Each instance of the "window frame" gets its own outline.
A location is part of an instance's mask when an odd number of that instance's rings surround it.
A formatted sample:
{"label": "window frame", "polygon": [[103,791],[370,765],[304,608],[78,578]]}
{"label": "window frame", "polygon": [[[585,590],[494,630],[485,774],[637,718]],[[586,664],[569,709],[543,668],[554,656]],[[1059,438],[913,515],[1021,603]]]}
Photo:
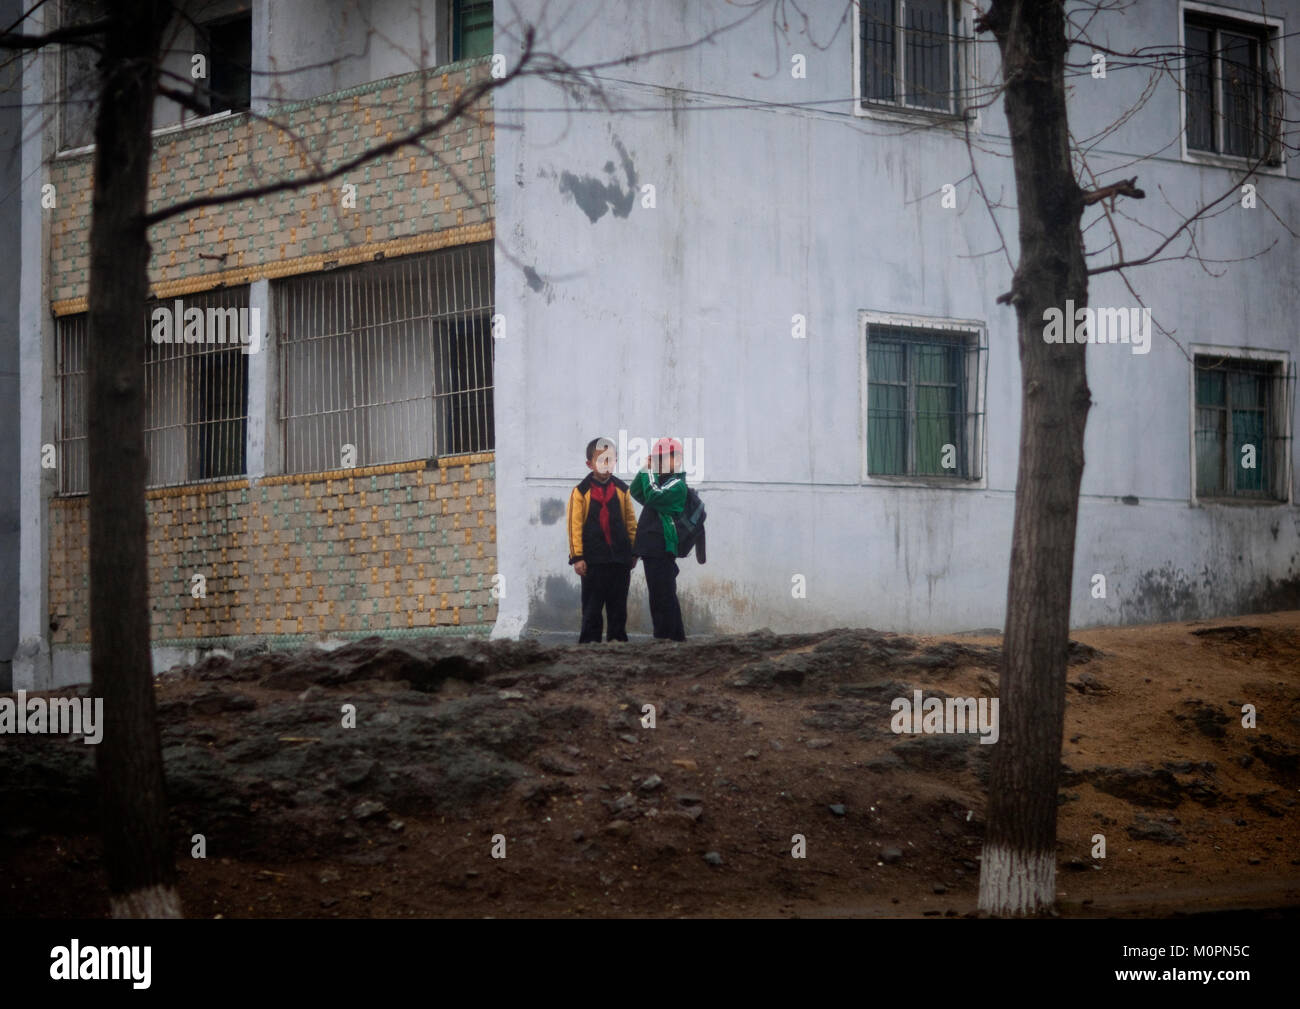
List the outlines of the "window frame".
{"label": "window frame", "polygon": [[[916,124],[918,120],[946,125],[980,122],[979,109],[966,107],[959,93],[953,96],[952,106],[948,111],[896,101],[889,102],[868,98],[863,94],[862,67],[861,22],[864,12],[861,2],[854,2],[852,26],[852,78],[853,112],[855,116]],[[948,9],[955,12],[953,22],[960,37],[952,44],[952,75],[960,91],[972,91],[977,84],[978,63],[973,30],[974,9],[969,0],[946,0]],[[896,38],[895,50],[901,60],[906,49]],[[897,5],[905,4],[906,0],[890,0]],[[900,19],[899,36],[906,30],[900,26],[905,19]]]}
{"label": "window frame", "polygon": [[[145,404],[143,436],[148,463],[146,489],[197,486],[248,478],[252,389],[249,356],[239,344],[153,344],[151,317],[156,308],[171,308],[178,299],[188,308],[251,309],[251,285],[243,284],[146,300],[141,325]],[[53,364],[55,410],[54,443],[58,446],[55,497],[74,497],[89,494],[87,467],[85,488],[70,489],[71,478],[66,467],[73,453],[68,444],[76,441],[82,458],[88,450],[89,402],[90,397],[88,367],[89,313],[85,311],[55,317]],[[78,351],[80,368],[69,370],[65,365],[69,345],[63,326],[84,326],[85,333]],[[237,470],[193,476],[211,463],[213,450],[237,460]],[[227,416],[216,416],[212,407],[221,394],[232,392],[242,401],[243,412],[222,411]],[[160,382],[179,378],[179,390],[167,401],[158,398]],[[75,404],[82,430],[76,435],[68,433],[69,404]],[[237,439],[220,438],[211,432],[224,426],[240,433]],[[176,421],[157,424],[157,412],[166,410]],[[184,472],[178,479],[156,479],[174,468]],[[232,367],[222,381],[213,374],[221,367]],[[182,349],[169,354],[158,347]],[[173,446],[168,456],[162,442]],[[75,385],[66,380],[78,375]]]}
{"label": "window frame", "polygon": [[[1269,129],[1268,150],[1255,168],[1256,172],[1286,176],[1286,150],[1277,134],[1278,115],[1285,116],[1285,47],[1278,43],[1285,34],[1283,18],[1189,0],[1182,0],[1178,10],[1178,40],[1180,54],[1187,54],[1187,32],[1189,14],[1194,26],[1216,31],[1227,30],[1250,36],[1258,42],[1261,56],[1272,81],[1263,114]],[[1189,163],[1239,170],[1255,161],[1257,157],[1205,150],[1189,146],[1188,133],[1188,60],[1182,57],[1179,61],[1179,141],[1182,160]],[[1213,79],[1215,105],[1212,112],[1215,143],[1223,147],[1223,121],[1221,78],[1216,57]],[[1270,68],[1276,65],[1276,77]]]}
{"label": "window frame", "polygon": [[481,59],[492,56],[492,50],[475,56],[467,56],[463,54],[463,28],[462,17],[464,13],[461,8],[465,6],[481,6],[485,3],[492,12],[493,46],[495,42],[495,6],[493,0],[448,0],[447,6],[448,14],[448,50],[449,62],[454,63],[474,59]]}
{"label": "window frame", "polygon": [[[75,51],[83,48],[67,42],[56,47],[57,56],[55,70],[57,82],[56,93],[59,98],[54,134],[55,138],[56,155],[63,153],[80,153],[94,149],[95,116],[91,115],[87,123],[91,139],[90,143],[74,147],[65,146],[66,138],[69,91],[69,57]],[[93,109],[98,100],[98,74],[93,56],[89,62],[91,82],[89,89],[89,96]],[[56,17],[58,26],[65,26],[71,17],[66,0],[60,0],[57,6]]]}
{"label": "window frame", "polygon": [[[155,138],[196,127],[208,125],[233,116],[245,115],[253,106],[252,72],[254,68],[250,65],[249,109],[239,110],[226,110],[199,116],[182,106],[179,121],[151,129],[151,136]],[[56,160],[82,156],[95,150],[95,144],[93,140],[94,120],[90,122],[92,141],[89,143],[73,147],[64,147],[64,110],[60,108],[56,117],[55,142],[56,150],[53,156]],[[236,11],[201,24],[190,30],[197,31],[247,17],[250,22],[250,64],[254,61],[252,11],[251,7],[245,11]],[[61,46],[59,53],[56,70],[61,95],[67,86],[66,60]],[[202,41],[196,35],[193,40],[196,52]],[[60,24],[64,15],[64,7],[60,3],[59,10]]]}
{"label": "window frame", "polygon": [[1288,352],[1220,345],[1194,343],[1189,346],[1190,361],[1188,385],[1189,401],[1189,498],[1192,506],[1255,507],[1290,506],[1294,499],[1292,450],[1281,452],[1282,467],[1274,479],[1284,496],[1278,496],[1273,489],[1261,495],[1202,496],[1198,494],[1196,443],[1198,405],[1196,395],[1197,359],[1206,357],[1224,358],[1231,362],[1260,362],[1274,365],[1281,373],[1271,377],[1272,389],[1281,386],[1285,393],[1280,400],[1269,404],[1270,420],[1282,433],[1278,435],[1290,447],[1293,443],[1295,424],[1295,376],[1294,365]]}
{"label": "window frame", "polygon": [[[277,403],[275,409],[281,474],[344,470],[336,448],[346,443],[356,447],[355,468],[495,452],[497,443],[495,420],[496,346],[491,327],[495,310],[495,262],[490,239],[281,278],[271,286],[272,315],[275,319]],[[389,382],[383,381],[384,351],[403,353],[401,374],[408,377],[412,366],[426,367],[426,392],[394,398],[396,370],[388,369]],[[418,417],[418,432],[399,435],[394,418],[403,412]],[[320,325],[301,325],[303,318],[320,320]]]}
{"label": "window frame", "polygon": [[[980,490],[988,487],[988,438],[985,424],[987,395],[988,331],[986,323],[980,320],[927,316],[859,310],[857,331],[859,363],[860,410],[859,423],[860,468],[859,483],[864,486],[889,486],[943,488],[958,490]],[[966,406],[964,425],[975,424],[975,431],[963,430],[963,437],[975,442],[968,457],[977,469],[978,476],[927,474],[871,474],[870,469],[870,375],[868,337],[871,326],[938,331],[959,339],[965,348],[967,367],[965,397]]]}
{"label": "window frame", "polygon": [[[218,17],[212,20],[198,23],[194,26],[194,51],[203,53],[208,62],[207,86],[211,88],[216,63],[214,59],[212,31],[222,29],[236,22],[248,21],[249,37],[248,103],[245,107],[220,109],[188,121],[183,119],[177,126],[187,126],[197,122],[208,121],[227,116],[240,115],[251,111],[253,103],[252,69],[253,55],[253,19],[251,9]],[[202,94],[196,90],[195,97],[198,101],[206,101],[210,106],[212,99],[210,94]]]}

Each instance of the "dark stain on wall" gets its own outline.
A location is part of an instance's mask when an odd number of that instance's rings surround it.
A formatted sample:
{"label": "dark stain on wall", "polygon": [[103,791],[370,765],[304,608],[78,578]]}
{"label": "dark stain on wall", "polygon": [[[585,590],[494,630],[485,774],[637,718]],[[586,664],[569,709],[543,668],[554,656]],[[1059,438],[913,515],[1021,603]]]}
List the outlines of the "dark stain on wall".
{"label": "dark stain on wall", "polygon": [[[703,600],[691,593],[688,578],[678,576],[678,597],[685,631],[688,639],[697,634],[717,633],[717,625],[711,611]],[[627,630],[631,633],[653,634],[653,628],[642,564],[638,564],[633,570],[628,602],[628,613]],[[695,562],[678,561],[684,576],[688,565]]]}
{"label": "dark stain on wall", "polygon": [[546,578],[539,591],[533,593],[530,598],[527,625],[531,628],[546,630],[573,630],[576,639],[581,623],[581,599],[579,583],[576,577],[567,578],[560,575],[551,575]]}
{"label": "dark stain on wall", "polygon": [[[576,640],[581,624],[581,602],[580,581],[576,575],[550,575],[530,599],[527,626],[532,629],[550,631],[572,631]],[[633,571],[633,579],[629,594],[627,630],[632,633],[651,633],[648,605],[645,594],[643,581],[637,585],[640,567]]]}
{"label": "dark stain on wall", "polygon": [[1268,579],[1263,586],[1249,596],[1240,612],[1247,613],[1258,613],[1300,609],[1300,575],[1278,580]]}
{"label": "dark stain on wall", "polygon": [[555,298],[554,286],[542,277],[534,267],[522,265],[521,270],[526,283],[531,290],[537,293],[542,294],[547,304],[553,303]]}
{"label": "dark stain on wall", "polygon": [[[581,605],[580,584],[577,576],[550,575],[530,598],[527,626],[534,629],[552,631],[572,631],[576,639],[581,623]],[[652,634],[652,625],[642,569],[640,563],[633,569],[628,601],[627,630],[633,634]],[[679,578],[679,602],[688,639],[695,634],[717,633],[716,622],[707,606],[693,598],[687,585]]]}
{"label": "dark stain on wall", "polygon": [[559,499],[544,499],[539,506],[539,514],[541,523],[548,526],[556,524],[566,515],[566,503]]}
{"label": "dark stain on wall", "polygon": [[1300,609],[1300,573],[1280,579],[1267,578],[1261,583],[1234,585],[1229,578],[1217,578],[1208,568],[1203,571],[1198,584],[1181,571],[1168,565],[1142,573],[1135,588],[1121,607],[1121,624],[1140,624],[1224,617],[1232,615],[1271,612]]}
{"label": "dark stain on wall", "polygon": [[560,177],[560,190],[571,197],[594,225],[607,212],[612,212],[615,217],[627,218],[632,210],[637,190],[637,176],[635,167],[625,147],[619,139],[614,138],[613,143],[619,154],[623,171],[627,181],[626,192],[616,177],[616,168],[611,160],[604,165],[605,181],[589,174],[579,176],[565,170]]}
{"label": "dark stain on wall", "polygon": [[[1141,574],[1132,591],[1127,593],[1121,608],[1121,622],[1125,624],[1140,624],[1195,619],[1201,615],[1196,587],[1183,572],[1169,564],[1159,569],[1150,569]],[[1207,572],[1205,588],[1213,592]]]}

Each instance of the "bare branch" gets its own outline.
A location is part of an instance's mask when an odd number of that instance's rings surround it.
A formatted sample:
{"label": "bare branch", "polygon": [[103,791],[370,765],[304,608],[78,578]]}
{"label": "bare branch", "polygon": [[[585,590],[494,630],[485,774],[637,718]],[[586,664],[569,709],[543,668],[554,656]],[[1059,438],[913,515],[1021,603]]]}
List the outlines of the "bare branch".
{"label": "bare branch", "polygon": [[[1088,275],[1096,275],[1157,261],[1157,257],[1182,233],[1189,230],[1198,220],[1207,215],[1209,211],[1237,193],[1242,181],[1234,180],[1233,184],[1220,196],[1211,202],[1207,203],[1190,216],[1184,219],[1178,227],[1161,242],[1147,255],[1131,260],[1120,260],[1105,266],[1089,268]],[[1242,178],[1249,178],[1253,173],[1253,169]]]}
{"label": "bare branch", "polygon": [[1121,195],[1136,199],[1145,199],[1145,191],[1136,187],[1136,176],[1093,190],[1084,191],[1082,198],[1083,205],[1088,206],[1108,198],[1113,198]]}
{"label": "bare branch", "polygon": [[[434,135],[458,119],[483,96],[522,75],[533,55],[535,33],[530,27],[526,33],[524,53],[513,71],[502,78],[487,79],[466,89],[439,118],[392,140],[376,146],[328,170],[322,170],[228,193],[199,197],[181,202],[145,215],[145,225],[149,226],[202,207],[222,205],[329,181],[373,161]],[[554,67],[539,72],[553,72]]]}

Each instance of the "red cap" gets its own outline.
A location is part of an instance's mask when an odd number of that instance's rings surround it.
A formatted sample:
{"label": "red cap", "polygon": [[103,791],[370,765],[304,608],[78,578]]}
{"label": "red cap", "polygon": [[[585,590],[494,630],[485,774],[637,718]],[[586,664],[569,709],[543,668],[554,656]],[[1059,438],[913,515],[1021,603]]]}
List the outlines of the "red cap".
{"label": "red cap", "polygon": [[652,450],[652,455],[658,455],[682,453],[683,449],[681,442],[672,438],[660,438],[655,444]]}

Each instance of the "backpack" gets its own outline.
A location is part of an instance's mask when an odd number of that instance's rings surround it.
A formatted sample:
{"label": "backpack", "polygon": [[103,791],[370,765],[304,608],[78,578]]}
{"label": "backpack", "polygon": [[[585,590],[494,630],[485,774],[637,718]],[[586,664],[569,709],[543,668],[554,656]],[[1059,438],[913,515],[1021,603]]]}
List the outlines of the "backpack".
{"label": "backpack", "polygon": [[685,505],[682,513],[674,516],[673,520],[677,534],[677,557],[684,558],[695,549],[699,563],[705,563],[705,535],[704,524],[707,514],[699,494],[692,488],[688,487]]}

